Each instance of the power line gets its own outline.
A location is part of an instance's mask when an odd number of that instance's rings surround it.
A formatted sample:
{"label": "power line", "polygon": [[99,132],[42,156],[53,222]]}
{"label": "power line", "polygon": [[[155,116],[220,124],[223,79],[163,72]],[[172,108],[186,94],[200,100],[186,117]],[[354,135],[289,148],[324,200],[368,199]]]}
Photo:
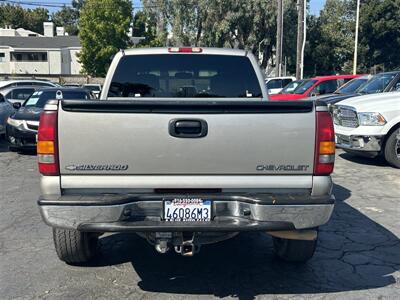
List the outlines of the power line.
{"label": "power line", "polygon": [[0,0],[2,2],[10,4],[21,5],[31,6],[42,7],[61,8],[66,6],[68,7],[72,7],[72,5],[67,3],[61,2],[48,3],[44,2],[28,1],[30,2],[25,1],[11,0]]}
{"label": "power line", "polygon": [[[72,4],[71,4],[64,2],[52,2],[52,3],[37,1],[31,1],[11,0],[0,0],[0,2],[18,5],[32,6],[39,7],[61,8],[66,7],[72,7]],[[134,9],[153,8],[158,8],[162,6],[155,5],[147,6],[140,5],[139,6],[135,6],[131,7]]]}

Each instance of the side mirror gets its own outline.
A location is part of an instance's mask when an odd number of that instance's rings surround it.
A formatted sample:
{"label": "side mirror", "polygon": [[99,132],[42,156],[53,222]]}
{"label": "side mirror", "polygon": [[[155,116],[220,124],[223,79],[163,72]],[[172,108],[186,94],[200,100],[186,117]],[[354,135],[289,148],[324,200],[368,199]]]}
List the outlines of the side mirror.
{"label": "side mirror", "polygon": [[18,110],[19,109],[21,108],[21,103],[19,102],[14,102],[16,103],[12,103],[14,104],[12,105],[14,109]]}
{"label": "side mirror", "polygon": [[0,93],[0,103],[6,102],[5,101],[5,100],[4,96]]}

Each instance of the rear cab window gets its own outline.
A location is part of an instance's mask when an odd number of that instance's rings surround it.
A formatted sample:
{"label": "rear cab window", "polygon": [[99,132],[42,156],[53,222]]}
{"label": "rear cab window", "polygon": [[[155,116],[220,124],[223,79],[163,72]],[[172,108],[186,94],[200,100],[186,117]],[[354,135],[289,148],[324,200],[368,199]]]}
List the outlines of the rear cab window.
{"label": "rear cab window", "polygon": [[238,98],[262,98],[262,91],[256,73],[248,57],[244,56],[212,55],[206,54],[157,54],[153,55],[127,55],[122,57],[113,75],[108,93],[108,98],[204,98],[215,97]]}

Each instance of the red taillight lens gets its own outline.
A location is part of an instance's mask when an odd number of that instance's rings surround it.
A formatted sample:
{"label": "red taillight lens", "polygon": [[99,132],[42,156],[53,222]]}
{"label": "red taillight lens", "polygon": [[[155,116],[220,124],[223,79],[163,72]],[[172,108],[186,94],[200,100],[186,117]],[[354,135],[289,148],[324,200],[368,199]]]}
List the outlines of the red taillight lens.
{"label": "red taillight lens", "polygon": [[40,119],[40,123],[38,131],[38,139],[37,148],[39,172],[44,175],[49,176],[55,176],[59,175],[58,153],[57,132],[57,111],[44,111],[41,115]]}
{"label": "red taillight lens", "polygon": [[171,47],[167,49],[169,50],[167,51],[171,52],[182,53],[200,53],[202,52],[202,48],[196,47]]}
{"label": "red taillight lens", "polygon": [[321,176],[328,175],[332,173],[334,168],[335,152],[335,137],[333,124],[331,116],[327,111],[317,111],[316,116],[316,141],[315,148],[314,171],[314,175]]}

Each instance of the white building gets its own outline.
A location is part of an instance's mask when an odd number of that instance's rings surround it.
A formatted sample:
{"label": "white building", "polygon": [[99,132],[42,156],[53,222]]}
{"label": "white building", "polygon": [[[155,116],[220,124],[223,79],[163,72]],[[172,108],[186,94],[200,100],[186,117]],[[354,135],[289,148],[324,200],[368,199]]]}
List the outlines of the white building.
{"label": "white building", "polygon": [[71,75],[80,74],[81,69],[81,65],[78,61],[77,54],[81,48],[79,40],[77,36],[68,36],[62,28],[57,27],[57,36],[54,36],[54,24],[51,22],[44,22],[44,36],[28,30],[22,29],[12,29],[8,27],[0,30],[0,75],[16,75],[20,74],[41,75]]}

